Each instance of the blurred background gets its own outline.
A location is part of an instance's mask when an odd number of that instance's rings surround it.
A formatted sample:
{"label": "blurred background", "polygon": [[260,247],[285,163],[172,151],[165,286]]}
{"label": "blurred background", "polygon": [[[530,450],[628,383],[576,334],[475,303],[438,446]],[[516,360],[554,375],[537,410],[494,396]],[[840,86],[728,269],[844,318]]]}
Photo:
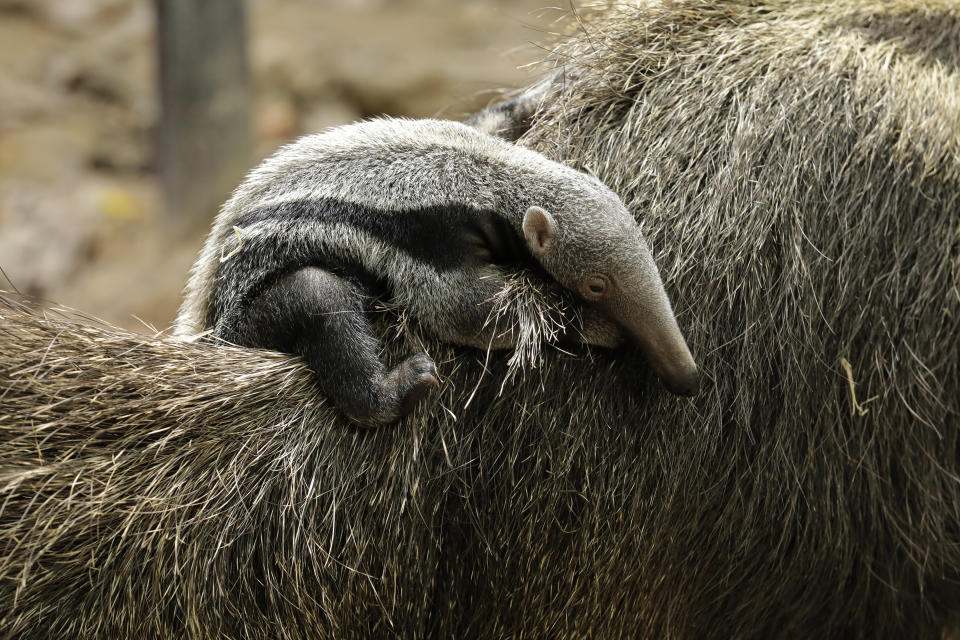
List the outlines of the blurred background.
{"label": "blurred background", "polygon": [[544,9],[547,0],[248,0],[245,4],[235,0],[0,0],[0,266],[21,292],[71,307],[139,332],[167,328],[175,316],[183,284],[216,210],[247,170],[280,145],[300,135],[377,115],[460,119],[491,102],[497,89],[524,86],[539,70],[526,68],[545,54],[532,42],[546,42],[571,5]]}

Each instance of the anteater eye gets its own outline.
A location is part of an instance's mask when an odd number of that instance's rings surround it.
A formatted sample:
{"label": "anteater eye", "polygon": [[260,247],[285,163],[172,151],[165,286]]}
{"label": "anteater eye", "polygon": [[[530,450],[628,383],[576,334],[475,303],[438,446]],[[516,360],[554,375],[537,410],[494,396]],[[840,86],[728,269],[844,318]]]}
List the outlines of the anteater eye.
{"label": "anteater eye", "polygon": [[608,285],[606,278],[598,275],[585,278],[582,284],[582,294],[586,299],[595,300],[602,298],[606,293]]}

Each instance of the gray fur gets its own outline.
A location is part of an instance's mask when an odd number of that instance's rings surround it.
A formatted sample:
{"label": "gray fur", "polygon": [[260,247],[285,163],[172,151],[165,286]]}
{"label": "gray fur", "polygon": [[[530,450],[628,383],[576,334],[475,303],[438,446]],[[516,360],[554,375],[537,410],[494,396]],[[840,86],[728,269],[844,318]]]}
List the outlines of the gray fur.
{"label": "gray fur", "polygon": [[[286,147],[255,169],[223,208],[192,273],[176,327],[177,334],[188,338],[210,332],[239,344],[275,348],[279,345],[243,338],[263,332],[245,328],[245,310],[261,284],[298,268],[343,266],[349,278],[358,270],[385,284],[391,302],[405,308],[430,335],[448,342],[481,348],[515,347],[517,336],[488,322],[493,298],[506,287],[508,272],[488,258],[486,245],[470,256],[475,244],[490,244],[485,238],[464,238],[468,226],[488,227],[502,221],[508,228],[503,244],[520,243],[525,213],[532,207],[543,207],[556,222],[556,248],[537,258],[541,267],[568,289],[579,293],[584,278],[596,273],[609,274],[627,294],[616,305],[598,306],[604,315],[593,314],[580,339],[590,344],[614,344],[618,333],[605,315],[637,340],[670,388],[690,393],[690,371],[697,370],[677,325],[659,275],[638,225],[614,193],[596,179],[461,123],[433,120],[380,119],[346,126],[302,139]],[[415,229],[420,223],[437,235],[424,241],[458,255],[426,257],[412,253],[409,247],[370,229]],[[324,306],[315,313],[342,313],[342,309]],[[438,215],[457,223],[444,227]],[[330,296],[318,291],[317,301]]]}
{"label": "gray fur", "polygon": [[[223,293],[214,289],[215,275],[223,257],[257,236],[277,237],[287,232],[270,221],[234,232],[234,226],[244,212],[267,205],[328,198],[388,211],[459,204],[512,216],[518,235],[522,212],[535,203],[570,222],[566,232],[573,243],[580,235],[596,235],[599,227],[612,237],[637,227],[616,196],[595,179],[551,161],[534,152],[510,146],[458,123],[439,121],[383,120],[350,125],[304,138],[284,148],[253,171],[222,210],[191,275],[176,326],[177,335],[192,336],[211,328],[207,320],[209,304]],[[392,247],[353,227],[342,225],[310,228],[296,241],[317,246],[319,252],[358,261],[373,272],[389,275],[397,304],[410,307],[440,338],[453,338],[450,328],[443,325],[447,315],[443,300],[431,300],[432,307],[418,308],[421,282],[463,288],[477,286],[459,273],[439,278],[429,266],[410,259]],[[602,209],[604,216],[590,215]]]}

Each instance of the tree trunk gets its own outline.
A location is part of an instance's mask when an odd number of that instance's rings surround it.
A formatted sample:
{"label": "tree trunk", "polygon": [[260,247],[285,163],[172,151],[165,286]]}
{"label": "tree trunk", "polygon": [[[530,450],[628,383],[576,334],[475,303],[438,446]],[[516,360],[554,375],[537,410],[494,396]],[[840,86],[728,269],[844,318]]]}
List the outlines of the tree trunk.
{"label": "tree trunk", "polygon": [[247,56],[244,3],[240,0],[155,0],[157,12],[157,34],[160,76],[161,123],[159,128],[158,157],[167,221],[175,230],[208,225],[219,205],[249,167],[250,157],[250,77]]}

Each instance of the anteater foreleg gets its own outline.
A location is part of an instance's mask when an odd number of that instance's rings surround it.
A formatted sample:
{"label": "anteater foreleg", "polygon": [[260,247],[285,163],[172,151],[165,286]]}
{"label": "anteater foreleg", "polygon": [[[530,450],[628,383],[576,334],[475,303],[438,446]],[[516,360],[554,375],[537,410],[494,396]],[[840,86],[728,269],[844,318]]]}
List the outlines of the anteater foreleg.
{"label": "anteater foreleg", "polygon": [[245,307],[229,339],[241,345],[272,349],[302,356],[318,377],[321,387],[330,400],[356,421],[372,425],[389,423],[409,413],[430,388],[438,383],[434,361],[424,353],[412,354],[390,370],[379,359],[380,345],[365,314],[364,302],[368,295],[361,287],[318,267],[306,267],[281,278],[261,292]]}

